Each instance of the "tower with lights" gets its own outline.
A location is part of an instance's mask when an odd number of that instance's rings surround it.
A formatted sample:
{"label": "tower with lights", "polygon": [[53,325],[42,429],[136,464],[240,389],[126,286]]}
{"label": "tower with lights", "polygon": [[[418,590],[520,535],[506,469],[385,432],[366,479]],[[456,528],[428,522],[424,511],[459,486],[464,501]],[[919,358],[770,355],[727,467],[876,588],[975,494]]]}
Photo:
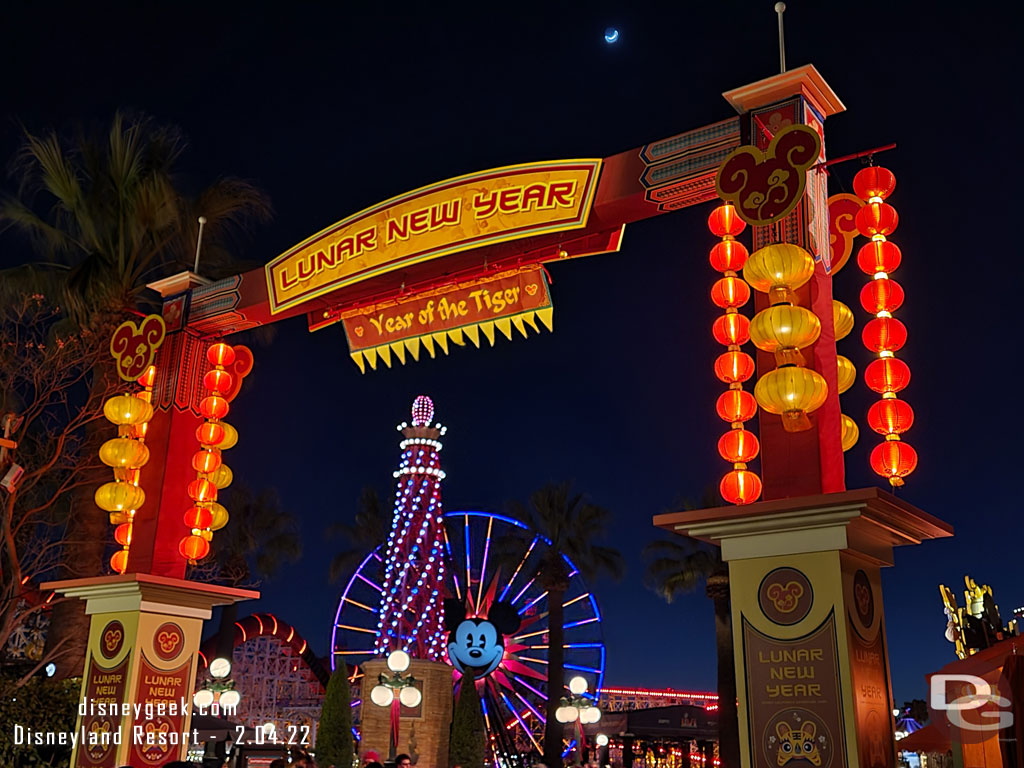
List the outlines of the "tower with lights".
{"label": "tower with lights", "polygon": [[419,395],[412,405],[412,422],[397,425],[404,439],[400,442],[402,453],[399,467],[395,472],[396,488],[392,526],[386,548],[384,580],[379,615],[376,651],[382,655],[401,649],[418,659],[440,660],[443,646],[444,626],[442,591],[444,572],[443,552],[444,534],[442,515],[441,482],[445,475],[440,465],[441,437],[447,428],[433,422],[434,406],[429,396]]}

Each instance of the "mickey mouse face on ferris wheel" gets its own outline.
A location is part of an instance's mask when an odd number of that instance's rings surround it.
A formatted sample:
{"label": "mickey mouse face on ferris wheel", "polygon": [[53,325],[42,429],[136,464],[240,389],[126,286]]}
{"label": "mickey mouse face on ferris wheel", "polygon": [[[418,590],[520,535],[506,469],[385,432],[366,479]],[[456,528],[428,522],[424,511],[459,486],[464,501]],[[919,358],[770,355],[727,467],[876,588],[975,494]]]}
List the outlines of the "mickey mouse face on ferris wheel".
{"label": "mickey mouse face on ferris wheel", "polygon": [[479,679],[489,675],[499,667],[504,654],[504,637],[518,630],[521,622],[518,612],[508,602],[497,602],[491,605],[486,618],[466,618],[465,607],[460,600],[445,599],[445,624],[449,631],[448,656],[451,663],[460,673]]}

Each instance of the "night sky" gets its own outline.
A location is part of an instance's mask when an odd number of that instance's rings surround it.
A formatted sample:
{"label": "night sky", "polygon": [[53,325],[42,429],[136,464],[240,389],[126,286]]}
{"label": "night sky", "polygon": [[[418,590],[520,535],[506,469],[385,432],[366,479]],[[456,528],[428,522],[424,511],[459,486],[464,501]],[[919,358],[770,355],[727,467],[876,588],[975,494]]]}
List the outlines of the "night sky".
{"label": "night sky", "polygon": [[[108,119],[117,107],[137,108],[181,128],[191,143],[181,169],[196,188],[222,173],[248,178],[270,193],[276,219],[256,232],[243,256],[260,264],[331,223],[382,200],[440,179],[512,163],[579,157],[605,157],[732,115],[720,93],[777,73],[776,26],[771,2],[552,4],[552,8],[336,3],[332,11],[295,4],[131,4],[7,3],[3,22],[0,157],[13,155],[21,123],[35,130]],[[445,425],[445,509],[498,509],[549,481],[569,480],[615,514],[612,539],[629,561],[627,578],[595,585],[605,618],[609,684],[713,690],[715,673],[711,604],[700,592],[668,606],[642,586],[641,548],[657,535],[649,520],[683,497],[697,498],[727,470],[714,448],[723,427],[713,408],[722,386],[713,375],[710,245],[705,206],[629,225],[621,253],[553,264],[555,331],[362,376],[350,360],[340,326],[310,335],[302,317],[283,322],[272,346],[255,348],[256,367],[231,411],[242,438],[228,459],[239,480],[258,490],[271,484],[301,523],[305,557],[263,588],[263,599],[245,609],[271,611],[296,625],[319,653],[326,653],[340,586],[327,583],[327,565],[336,546],[321,535],[328,522],[351,518],[361,487],[374,485],[388,498],[399,453],[395,429],[416,394],[429,392]],[[914,375],[906,394],[918,417],[907,439],[920,453],[920,466],[900,495],[956,527],[957,538],[899,550],[883,577],[895,700],[925,696],[924,675],[953,659],[937,585],[944,581],[961,594],[964,573],[993,586],[1004,617],[1024,599],[1019,577],[1019,309],[1022,272],[1015,242],[1024,189],[1019,182],[1019,4],[790,3],[786,16],[788,65],[815,64],[849,109],[826,122],[826,144],[832,158],[896,141],[898,149],[878,158],[895,173],[903,265],[895,275],[908,295],[898,314],[911,333],[903,354]],[[848,488],[879,484],[866,459],[876,440],[862,420],[873,397],[860,379],[842,406],[862,424],[861,443],[847,455]],[[858,339],[865,317],[856,296],[866,278],[852,264],[836,277],[835,294],[855,310],[859,327],[839,348],[862,370],[870,358]],[[0,237],[0,263],[7,266],[30,258],[21,240]],[[857,162],[836,167],[829,191],[850,191]],[[602,40],[608,25],[622,32],[614,47]]]}

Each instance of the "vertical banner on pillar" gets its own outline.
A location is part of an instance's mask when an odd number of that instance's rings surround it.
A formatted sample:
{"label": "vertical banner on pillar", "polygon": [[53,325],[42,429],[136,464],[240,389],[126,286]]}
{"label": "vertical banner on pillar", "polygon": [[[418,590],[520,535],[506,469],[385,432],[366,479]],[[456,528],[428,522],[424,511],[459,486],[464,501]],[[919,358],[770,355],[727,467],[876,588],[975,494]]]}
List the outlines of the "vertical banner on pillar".
{"label": "vertical banner on pillar", "polygon": [[881,595],[878,570],[873,573],[874,579],[870,578],[865,570],[857,570],[851,577],[844,578],[849,608],[847,621],[850,650],[850,661],[855,717],[861,768],[895,768],[894,736],[891,712],[892,706],[881,611],[875,594]]}
{"label": "vertical banner on pillar", "polygon": [[[794,639],[772,638],[755,629],[744,616],[742,626],[743,650],[746,665],[748,722],[753,768],[799,768],[809,763],[817,768],[838,768],[846,765],[846,754],[834,612],[830,612],[826,620],[808,634]],[[797,581],[781,582],[781,590],[774,590],[774,604],[782,615],[790,605],[797,605],[803,596],[795,596]]]}
{"label": "vertical banner on pillar", "polygon": [[141,768],[161,766],[170,761],[179,759],[187,740],[187,717],[193,679],[193,657],[185,652],[187,631],[176,621],[165,621],[153,631],[151,643],[143,643],[138,676],[133,699],[142,715],[134,719],[131,731],[130,763]]}
{"label": "vertical banner on pillar", "polygon": [[125,700],[130,670],[131,651],[135,643],[135,626],[129,614],[102,614],[93,618],[84,677],[81,692],[77,733],[80,739],[73,756],[72,765],[76,768],[114,768],[118,765],[117,758],[118,748],[124,740],[121,716],[110,711],[119,711]]}

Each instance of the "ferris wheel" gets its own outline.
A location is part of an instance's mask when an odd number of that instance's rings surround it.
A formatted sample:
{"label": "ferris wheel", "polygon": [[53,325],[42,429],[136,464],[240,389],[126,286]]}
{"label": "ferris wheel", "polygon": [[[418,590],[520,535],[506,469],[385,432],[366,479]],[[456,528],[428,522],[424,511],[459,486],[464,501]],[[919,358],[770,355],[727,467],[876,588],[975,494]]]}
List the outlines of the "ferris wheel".
{"label": "ferris wheel", "polygon": [[[445,596],[463,602],[470,616],[486,616],[493,603],[511,603],[521,619],[520,627],[505,638],[504,651],[498,667],[478,681],[487,728],[493,747],[509,754],[534,749],[541,753],[540,736],[544,731],[547,679],[548,594],[536,581],[539,563],[551,545],[545,537],[530,533],[523,523],[504,515],[473,511],[457,511],[444,514],[446,539]],[[383,547],[378,547],[362,560],[342,591],[332,631],[332,670],[338,658],[343,658],[350,666],[373,658],[384,571]],[[606,660],[598,604],[574,564],[564,555],[570,574],[563,601],[565,677],[584,676],[592,692],[601,690]],[[501,564],[492,544],[512,535],[522,539],[529,541],[524,555]]]}

